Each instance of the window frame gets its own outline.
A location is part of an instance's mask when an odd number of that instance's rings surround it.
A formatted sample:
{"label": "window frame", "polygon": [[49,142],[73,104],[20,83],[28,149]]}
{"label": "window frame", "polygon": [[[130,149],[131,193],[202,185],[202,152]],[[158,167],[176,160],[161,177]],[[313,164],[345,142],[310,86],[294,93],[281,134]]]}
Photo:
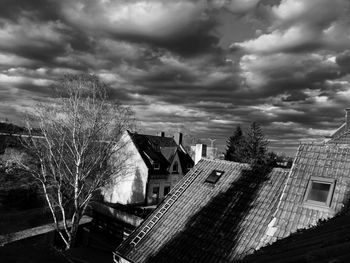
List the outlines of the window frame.
{"label": "window frame", "polygon": [[[308,182],[308,184],[303,199],[304,205],[310,208],[323,208],[330,209],[333,196],[335,187],[336,181],[335,179],[322,177],[311,176]],[[314,182],[323,184],[327,184],[331,186],[330,187],[328,193],[326,202],[321,202],[312,200],[308,200],[308,197],[311,191],[312,187],[312,185]]]}
{"label": "window frame", "polygon": [[153,165],[153,170],[160,170],[160,163],[158,162],[154,162]]}
{"label": "window frame", "polygon": [[[174,174],[178,174],[179,172],[179,165],[178,161],[175,161],[172,166],[172,173]],[[174,167],[176,167],[176,170],[174,170]]]}
{"label": "window frame", "polygon": [[218,170],[214,169],[207,177],[205,181],[205,183],[208,183],[214,185],[216,184],[225,172],[226,171]]}

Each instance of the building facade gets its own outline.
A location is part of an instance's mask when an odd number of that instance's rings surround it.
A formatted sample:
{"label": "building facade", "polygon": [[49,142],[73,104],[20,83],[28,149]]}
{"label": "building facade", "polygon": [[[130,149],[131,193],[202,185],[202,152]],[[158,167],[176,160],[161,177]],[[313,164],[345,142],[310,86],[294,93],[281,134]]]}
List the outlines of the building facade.
{"label": "building facade", "polygon": [[103,189],[102,193],[105,201],[113,204],[117,203],[125,205],[137,204],[140,205],[154,205],[159,203],[171,190],[174,186],[192,167],[195,164],[182,145],[182,134],[178,133],[171,137],[166,137],[163,132],[158,136],[140,134],[127,131],[122,137],[120,141],[124,148],[123,152],[123,156],[114,156],[116,164],[121,158],[125,159],[122,167],[117,170],[111,184]]}

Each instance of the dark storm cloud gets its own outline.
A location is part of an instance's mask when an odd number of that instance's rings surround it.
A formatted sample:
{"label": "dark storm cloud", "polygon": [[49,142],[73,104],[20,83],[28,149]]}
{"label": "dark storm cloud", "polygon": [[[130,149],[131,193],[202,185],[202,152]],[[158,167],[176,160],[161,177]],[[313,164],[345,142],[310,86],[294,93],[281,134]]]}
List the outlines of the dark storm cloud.
{"label": "dark storm cloud", "polygon": [[29,0],[31,1],[23,0],[2,0],[0,3],[0,17],[3,19],[7,19],[11,20],[16,21],[21,17],[25,16],[30,17],[34,20],[50,21],[55,20],[60,18],[59,13],[57,13],[59,10],[59,1],[49,0]]}
{"label": "dark storm cloud", "polygon": [[[349,2],[345,0],[287,0],[281,1],[237,0],[185,1],[138,0],[126,1],[79,0],[74,1],[32,0],[5,0],[0,3],[0,96],[7,109],[12,109],[17,119],[21,109],[28,109],[37,101],[51,97],[50,85],[64,74],[86,72],[95,73],[111,87],[110,98],[134,106],[138,118],[146,130],[165,129],[184,129],[201,138],[215,137],[223,144],[237,123],[247,127],[250,121],[259,121],[270,139],[287,141],[289,149],[293,143],[306,138],[320,138],[343,121],[343,108],[349,107],[350,95],[350,66],[349,39],[350,29]],[[233,51],[225,50],[227,39],[233,39]],[[241,34],[239,24],[244,24],[243,29],[252,33]],[[229,22],[235,27],[221,25]],[[224,13],[226,19],[220,19]]]}
{"label": "dark storm cloud", "polygon": [[349,73],[350,73],[350,50],[347,50],[337,56],[336,61],[339,66],[344,72]]}

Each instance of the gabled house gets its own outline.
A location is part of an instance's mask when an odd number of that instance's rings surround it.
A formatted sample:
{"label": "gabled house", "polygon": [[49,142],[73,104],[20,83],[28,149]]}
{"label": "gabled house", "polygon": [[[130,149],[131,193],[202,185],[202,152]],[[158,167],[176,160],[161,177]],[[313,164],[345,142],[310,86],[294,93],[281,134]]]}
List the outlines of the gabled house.
{"label": "gabled house", "polygon": [[301,229],[309,228],[317,225],[319,221],[332,218],[346,206],[350,195],[350,146],[346,145],[328,144],[306,144],[300,145],[293,165],[290,171],[281,169],[274,169],[266,172],[252,169],[248,165],[218,160],[202,159],[177,185],[169,195],[135,232],[128,237],[117,249],[115,253],[115,262],[234,262],[241,259],[265,246],[287,237]]}
{"label": "gabled house", "polygon": [[[182,134],[178,133],[171,137],[165,137],[164,132],[158,136],[139,134],[126,131],[121,139],[124,149],[123,153],[125,161],[123,167],[116,173],[112,183],[102,191],[103,196],[105,201],[111,203],[117,203],[126,205],[130,204],[149,205],[158,204],[170,191],[179,180],[193,167],[194,163],[182,145]],[[113,158],[119,158],[118,155]]]}

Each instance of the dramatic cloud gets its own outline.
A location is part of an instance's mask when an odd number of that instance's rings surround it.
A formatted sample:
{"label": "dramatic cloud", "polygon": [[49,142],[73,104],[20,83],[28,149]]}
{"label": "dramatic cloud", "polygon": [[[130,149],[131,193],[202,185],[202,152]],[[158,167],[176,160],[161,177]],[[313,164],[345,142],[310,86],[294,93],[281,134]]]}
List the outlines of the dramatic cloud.
{"label": "dramatic cloud", "polygon": [[30,110],[36,102],[49,100],[52,95],[50,86],[64,74],[88,72],[96,74],[112,88],[111,98],[133,106],[142,129],[146,132],[154,133],[161,130],[171,134],[179,129],[208,143],[208,138],[217,138],[216,144],[223,150],[227,138],[231,133],[235,125],[241,124],[245,127],[254,119],[262,124],[273,150],[290,152],[294,150],[299,141],[320,139],[342,123],[343,109],[350,106],[350,5],[349,0],[177,0],[173,1],[153,0],[79,0],[75,1],[33,0],[5,1],[0,2],[0,118],[20,122],[24,110]]}

